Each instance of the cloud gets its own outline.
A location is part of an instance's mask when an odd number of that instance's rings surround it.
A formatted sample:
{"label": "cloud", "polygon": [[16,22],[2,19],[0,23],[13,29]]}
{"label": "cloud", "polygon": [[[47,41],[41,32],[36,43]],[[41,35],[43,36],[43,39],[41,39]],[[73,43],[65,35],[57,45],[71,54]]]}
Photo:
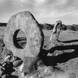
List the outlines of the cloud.
{"label": "cloud", "polygon": [[[28,10],[32,12],[35,17],[40,23],[46,23],[44,22],[53,23],[58,19],[62,19],[65,23],[70,23],[70,21],[72,21],[73,24],[78,18],[78,13],[77,15],[78,9],[77,10],[78,6],[78,1],[76,0],[0,0],[0,21],[3,22],[8,22],[8,20],[13,14],[22,10]],[[73,20],[69,20],[72,18]]]}

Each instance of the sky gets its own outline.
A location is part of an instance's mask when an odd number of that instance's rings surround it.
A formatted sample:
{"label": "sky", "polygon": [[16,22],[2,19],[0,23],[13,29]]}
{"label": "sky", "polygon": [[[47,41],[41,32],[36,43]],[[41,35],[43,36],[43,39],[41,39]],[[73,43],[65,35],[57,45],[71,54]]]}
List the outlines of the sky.
{"label": "sky", "polygon": [[12,15],[18,12],[26,10],[24,11],[30,11],[34,16],[39,23],[48,23],[53,24],[58,20],[63,20],[61,21],[65,24],[78,24],[78,0],[0,0],[0,22],[8,22],[8,21]]}

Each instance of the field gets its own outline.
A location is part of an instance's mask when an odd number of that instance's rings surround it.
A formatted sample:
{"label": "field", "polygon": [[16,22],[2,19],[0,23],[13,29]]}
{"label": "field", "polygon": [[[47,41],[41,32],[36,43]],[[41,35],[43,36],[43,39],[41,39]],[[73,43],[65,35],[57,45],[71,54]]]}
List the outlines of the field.
{"label": "field", "polygon": [[[64,42],[64,46],[72,45],[76,45],[77,48],[78,42],[78,30],[77,32],[78,28],[77,26],[78,26],[78,25],[74,25],[75,26],[71,25],[73,26],[68,25],[67,28],[67,30],[65,29],[62,31],[59,37],[59,40],[63,42]],[[75,73],[76,73],[77,76],[78,70],[78,56],[75,57],[74,55],[74,58],[70,58],[70,59],[64,62],[56,64],[58,65],[56,66],[66,71],[70,71],[71,73],[71,71]],[[0,26],[0,63],[3,62],[4,56],[5,58],[6,53],[8,53],[8,50],[2,47],[2,44],[4,44],[3,41],[4,35],[4,31],[6,27],[6,23],[1,23]],[[44,27],[45,30],[43,30],[45,37],[44,44],[44,48],[45,46],[48,47],[48,45],[50,49],[52,47],[52,43],[50,46],[50,38],[52,30],[51,29],[47,29],[47,27]],[[55,54],[56,56],[56,54],[59,55],[63,53],[70,53],[74,51],[70,49],[72,48],[68,49],[70,50],[64,50],[56,51]],[[30,61],[33,59],[31,58],[30,57],[31,60]]]}

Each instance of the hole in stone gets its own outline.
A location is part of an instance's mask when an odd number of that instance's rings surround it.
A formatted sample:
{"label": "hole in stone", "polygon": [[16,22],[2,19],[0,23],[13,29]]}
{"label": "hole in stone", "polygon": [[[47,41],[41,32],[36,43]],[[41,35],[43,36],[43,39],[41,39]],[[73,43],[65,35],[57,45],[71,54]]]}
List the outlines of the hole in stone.
{"label": "hole in stone", "polygon": [[27,41],[27,39],[23,31],[19,29],[15,31],[13,37],[13,42],[15,47],[19,49],[24,49],[26,45]]}

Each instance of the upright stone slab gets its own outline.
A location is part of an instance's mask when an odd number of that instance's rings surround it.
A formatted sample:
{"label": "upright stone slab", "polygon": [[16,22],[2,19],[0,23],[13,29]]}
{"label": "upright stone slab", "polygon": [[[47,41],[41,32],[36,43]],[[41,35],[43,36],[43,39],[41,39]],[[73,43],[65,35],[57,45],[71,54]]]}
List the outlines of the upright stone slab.
{"label": "upright stone slab", "polygon": [[14,55],[18,56],[22,58],[27,56],[28,57],[34,57],[38,55],[40,51],[41,45],[43,39],[42,38],[41,31],[38,23],[34,17],[31,13],[27,11],[22,11],[24,12],[20,12],[12,16],[9,21],[7,25],[7,29],[6,27],[4,37],[4,42],[7,48],[7,49],[11,50],[14,54]]}

